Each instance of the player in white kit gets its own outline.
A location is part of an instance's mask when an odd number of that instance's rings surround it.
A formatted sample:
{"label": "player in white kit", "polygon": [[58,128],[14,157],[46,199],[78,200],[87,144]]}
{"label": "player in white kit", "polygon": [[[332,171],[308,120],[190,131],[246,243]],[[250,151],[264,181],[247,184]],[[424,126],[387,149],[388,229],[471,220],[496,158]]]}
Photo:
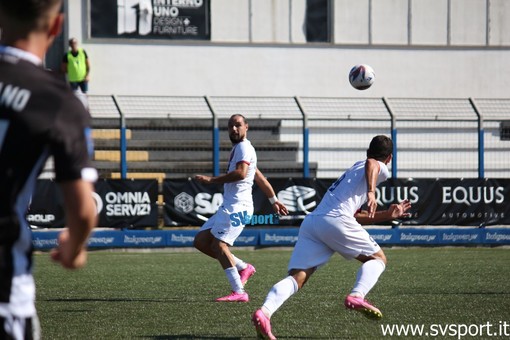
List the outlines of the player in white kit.
{"label": "player in white kit", "polygon": [[[376,223],[409,215],[407,212],[411,206],[408,200],[390,206],[388,210],[375,212],[377,205],[375,197],[375,187],[389,177],[388,164],[392,157],[393,144],[390,138],[381,135],[373,138],[367,151],[367,159],[356,163],[331,185],[318,207],[303,220],[299,231],[298,240],[293,251],[288,267],[289,275],[271,288],[262,307],[253,314],[252,320],[260,337],[268,339],[276,339],[271,331],[270,318],[283,303],[301,288],[318,268],[327,263],[334,253],[338,253],[347,259],[356,259],[363,263],[358,272],[354,287],[343,303],[347,308],[362,312],[367,317],[378,319],[382,317],[382,313],[377,308],[366,301],[365,296],[376,283],[386,266],[386,258],[383,251],[360,224]],[[366,201],[368,206],[367,212],[359,210]]]}
{"label": "player in white kit", "polygon": [[203,253],[218,260],[224,270],[232,289],[232,293],[226,296],[215,299],[219,302],[249,302],[249,297],[244,288],[247,281],[255,272],[255,267],[234,256],[229,249],[240,234],[253,215],[253,207],[252,188],[254,180],[269,200],[275,212],[284,215],[288,214],[287,208],[278,201],[271,185],[257,168],[257,156],[254,148],[247,138],[248,125],[244,116],[238,114],[230,117],[228,124],[229,136],[233,145],[226,174],[215,177],[200,175],[194,177],[199,181],[205,183],[224,183],[223,203],[216,213],[203,225],[194,240],[194,246]]}

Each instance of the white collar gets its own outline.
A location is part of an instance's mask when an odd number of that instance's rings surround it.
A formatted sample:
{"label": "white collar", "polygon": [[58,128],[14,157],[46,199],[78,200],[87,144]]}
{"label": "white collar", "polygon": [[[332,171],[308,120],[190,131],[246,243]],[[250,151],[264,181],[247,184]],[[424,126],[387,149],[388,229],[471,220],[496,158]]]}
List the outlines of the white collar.
{"label": "white collar", "polygon": [[6,54],[14,56],[18,58],[26,60],[36,65],[42,65],[42,61],[39,57],[32,53],[10,46],[0,45],[0,54]]}

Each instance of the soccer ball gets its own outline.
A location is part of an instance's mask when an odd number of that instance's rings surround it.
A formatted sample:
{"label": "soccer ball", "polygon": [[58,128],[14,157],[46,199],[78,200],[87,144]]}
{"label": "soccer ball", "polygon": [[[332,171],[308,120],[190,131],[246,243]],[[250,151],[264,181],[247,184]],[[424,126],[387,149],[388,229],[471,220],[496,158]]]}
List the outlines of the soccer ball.
{"label": "soccer ball", "polygon": [[360,64],[355,66],[350,70],[349,75],[349,81],[352,86],[356,89],[361,90],[365,90],[371,87],[374,82],[375,78],[375,73],[373,69],[368,65],[364,64]]}

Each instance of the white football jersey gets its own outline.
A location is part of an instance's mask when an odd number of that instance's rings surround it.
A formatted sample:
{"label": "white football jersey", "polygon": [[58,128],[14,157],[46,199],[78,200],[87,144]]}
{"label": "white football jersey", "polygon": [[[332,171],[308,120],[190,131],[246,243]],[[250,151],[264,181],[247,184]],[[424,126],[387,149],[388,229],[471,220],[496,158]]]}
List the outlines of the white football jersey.
{"label": "white football jersey", "polygon": [[[354,215],[362,206],[367,200],[367,187],[365,175],[365,166],[366,160],[357,162],[332,184],[326,192],[319,205],[312,213],[315,215],[325,215],[337,217],[341,217],[344,219],[354,219]],[[389,176],[389,172],[387,166],[383,163],[379,161],[379,175],[377,181],[378,184],[386,180]]]}
{"label": "white football jersey", "polygon": [[241,162],[248,164],[248,172],[246,178],[236,182],[226,183],[224,185],[224,204],[230,205],[241,202],[253,204],[252,193],[252,188],[256,171],[257,156],[254,148],[249,140],[245,139],[241,142],[234,145],[231,151],[227,172],[231,172],[235,170],[238,163]]}

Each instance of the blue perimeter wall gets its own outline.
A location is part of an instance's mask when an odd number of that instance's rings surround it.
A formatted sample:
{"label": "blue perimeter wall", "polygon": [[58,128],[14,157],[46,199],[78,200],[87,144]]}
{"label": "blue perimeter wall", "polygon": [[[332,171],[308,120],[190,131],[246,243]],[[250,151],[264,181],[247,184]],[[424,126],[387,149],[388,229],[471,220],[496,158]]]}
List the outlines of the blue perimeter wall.
{"label": "blue perimeter wall", "polygon": [[[383,246],[411,246],[415,245],[422,246],[427,245],[434,246],[457,245],[483,245],[487,246],[510,245],[510,228],[476,228],[403,228],[381,229],[367,229],[373,239]],[[89,248],[154,248],[177,247],[192,247],[194,237],[199,230],[187,230],[178,229],[174,230],[95,230],[89,241]],[[299,228],[269,228],[265,229],[251,228],[245,228],[233,246],[254,246],[258,247],[281,246],[292,246],[297,242]],[[56,246],[59,230],[33,230],[33,243],[35,250],[47,250]]]}

